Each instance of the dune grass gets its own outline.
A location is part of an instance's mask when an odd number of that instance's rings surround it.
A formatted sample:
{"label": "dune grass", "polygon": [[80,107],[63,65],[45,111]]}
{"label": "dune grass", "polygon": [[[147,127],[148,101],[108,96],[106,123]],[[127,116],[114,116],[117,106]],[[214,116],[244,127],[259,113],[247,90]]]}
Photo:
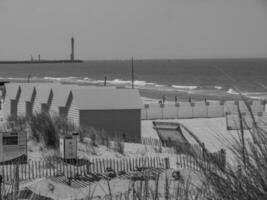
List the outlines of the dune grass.
{"label": "dune grass", "polygon": [[[267,133],[263,126],[256,123],[254,114],[247,100],[243,99],[247,107],[248,113],[251,118],[253,126],[250,130],[242,115],[238,105],[238,113],[240,129],[238,133],[240,137],[231,143],[229,149],[234,155],[234,163],[231,164],[227,163],[226,167],[222,168],[220,163],[213,158],[214,164],[209,169],[202,165],[200,161],[199,164],[205,177],[203,185],[206,185],[209,191],[208,196],[209,199],[234,200],[244,200],[255,199],[260,200],[267,199]],[[247,129],[252,140],[245,140],[244,134]],[[197,154],[196,153],[192,155],[198,160]]]}

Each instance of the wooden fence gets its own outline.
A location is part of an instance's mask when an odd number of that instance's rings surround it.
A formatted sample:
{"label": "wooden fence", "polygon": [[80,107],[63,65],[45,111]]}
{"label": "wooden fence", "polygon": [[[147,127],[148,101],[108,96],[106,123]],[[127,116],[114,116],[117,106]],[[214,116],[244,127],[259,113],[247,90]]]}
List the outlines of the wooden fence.
{"label": "wooden fence", "polygon": [[[64,162],[60,160],[58,161],[30,161],[26,164],[18,164],[12,163],[0,166],[0,172],[5,182],[12,182],[13,179],[16,172],[17,171],[19,175],[19,180],[31,180],[44,177],[60,176],[64,176],[72,178],[78,175],[83,176],[89,173],[98,173],[103,174],[107,168],[111,168],[117,173],[120,171],[131,172],[136,170],[141,167],[166,169],[171,168],[183,168],[193,170],[200,170],[204,166],[209,167],[215,159],[220,162],[222,166],[225,165],[225,160],[222,155],[218,153],[217,157],[213,155],[212,160],[207,158],[200,161],[196,161],[192,156],[188,155],[180,154],[168,157],[145,157],[129,158],[117,159],[97,158],[86,160],[79,160],[75,162]],[[199,162],[202,162],[200,167]]]}
{"label": "wooden fence", "polygon": [[144,145],[159,146],[163,146],[161,141],[160,140],[156,138],[146,137],[141,137],[141,143]]}
{"label": "wooden fence", "polygon": [[62,161],[30,161],[26,164],[18,164],[12,163],[0,166],[0,172],[4,180],[8,182],[12,181],[16,170],[19,172],[19,180],[30,180],[44,177],[59,176],[74,177],[78,175],[82,176],[91,173],[104,173],[107,168],[111,168],[117,172],[122,171],[128,172],[135,171],[139,167],[160,168],[164,168],[168,167],[169,158],[159,157],[139,157],[137,158],[111,159],[98,158],[87,160],[79,160],[76,162],[71,162],[67,163]]}
{"label": "wooden fence", "polygon": [[[172,148],[175,150],[176,154],[189,154],[189,152],[197,154],[198,157],[205,160],[209,157],[213,156],[214,157],[219,160],[221,160],[225,159],[225,151],[226,150],[222,149],[216,152],[209,152],[198,144],[187,144],[176,142],[170,141],[160,142],[162,141],[156,138],[142,137],[141,140],[142,144],[145,145],[149,145],[155,147],[167,147]],[[205,148],[204,142],[203,145]]]}

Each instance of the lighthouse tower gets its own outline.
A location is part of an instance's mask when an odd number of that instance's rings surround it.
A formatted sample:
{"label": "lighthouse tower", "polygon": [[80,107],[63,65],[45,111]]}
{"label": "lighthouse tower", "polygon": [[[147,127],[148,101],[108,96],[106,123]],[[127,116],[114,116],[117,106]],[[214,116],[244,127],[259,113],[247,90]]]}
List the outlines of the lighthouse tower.
{"label": "lighthouse tower", "polygon": [[74,39],[72,36],[71,41],[71,51],[70,60],[72,60],[73,62],[74,58]]}

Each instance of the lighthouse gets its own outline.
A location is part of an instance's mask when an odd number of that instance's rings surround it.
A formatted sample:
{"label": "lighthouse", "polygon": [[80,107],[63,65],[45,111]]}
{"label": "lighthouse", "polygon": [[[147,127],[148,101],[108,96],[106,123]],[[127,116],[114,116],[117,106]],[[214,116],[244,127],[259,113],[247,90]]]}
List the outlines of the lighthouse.
{"label": "lighthouse", "polygon": [[74,39],[72,36],[71,41],[71,51],[70,60],[73,61],[74,59]]}

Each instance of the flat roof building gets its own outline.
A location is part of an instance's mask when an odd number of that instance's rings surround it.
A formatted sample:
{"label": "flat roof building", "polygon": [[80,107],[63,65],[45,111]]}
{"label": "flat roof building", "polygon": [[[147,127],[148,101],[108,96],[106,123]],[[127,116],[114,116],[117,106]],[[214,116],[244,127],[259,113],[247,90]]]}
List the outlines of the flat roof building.
{"label": "flat roof building", "polygon": [[132,89],[116,89],[104,88],[100,89],[94,88],[88,89],[73,89],[69,97],[69,107],[67,113],[68,119],[77,126],[80,126],[86,128],[92,127],[98,130],[104,130],[112,137],[120,137],[126,141],[137,142],[141,142],[141,110],[143,106],[138,90]]}

